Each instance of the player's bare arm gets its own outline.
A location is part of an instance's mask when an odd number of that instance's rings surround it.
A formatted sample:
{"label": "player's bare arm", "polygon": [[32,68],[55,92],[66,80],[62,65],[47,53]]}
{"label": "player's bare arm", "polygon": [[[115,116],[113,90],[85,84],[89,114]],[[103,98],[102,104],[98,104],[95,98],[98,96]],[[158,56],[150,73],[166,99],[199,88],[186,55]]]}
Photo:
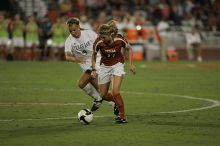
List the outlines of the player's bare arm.
{"label": "player's bare arm", "polygon": [[126,51],[128,51],[128,56],[129,54],[128,58],[129,56],[128,60],[129,58],[129,70],[134,74],[136,74],[136,70],[134,64],[133,66],[132,53],[132,49],[130,45],[128,45],[128,48],[127,46]]}
{"label": "player's bare arm", "polygon": [[75,56],[72,54],[70,53],[72,52],[65,52],[65,56],[66,60],[75,62],[84,63],[83,58],[81,57]]}
{"label": "player's bare arm", "polygon": [[97,77],[96,68],[95,69],[96,64],[96,60],[97,52],[93,51],[92,58],[92,70],[91,75],[94,79],[95,78]]}

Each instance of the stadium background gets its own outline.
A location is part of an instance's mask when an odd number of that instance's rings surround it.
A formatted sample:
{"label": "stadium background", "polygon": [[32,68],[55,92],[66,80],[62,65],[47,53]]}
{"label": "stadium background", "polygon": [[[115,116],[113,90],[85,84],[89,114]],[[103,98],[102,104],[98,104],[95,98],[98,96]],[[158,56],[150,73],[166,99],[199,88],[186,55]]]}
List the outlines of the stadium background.
{"label": "stadium background", "polygon": [[[220,32],[220,2],[217,0],[163,0],[9,0],[2,2],[0,8],[1,14],[5,15],[5,20],[7,24],[8,36],[9,39],[13,39],[13,29],[10,29],[14,22],[14,18],[16,14],[19,14],[24,26],[27,25],[28,17],[33,16],[35,17],[35,23],[38,25],[39,43],[35,49],[26,47],[25,42],[23,47],[19,49],[13,47],[13,43],[9,40],[6,47],[2,47],[1,52],[1,59],[6,60],[63,60],[63,48],[52,46],[47,41],[56,37],[56,36],[51,29],[59,21],[64,24],[68,17],[77,17],[81,19],[81,26],[85,28],[90,28],[96,31],[100,24],[104,23],[109,20],[113,19],[117,20],[120,33],[126,36],[129,41],[132,45],[134,50],[134,60],[161,60],[161,52],[160,31],[158,31],[158,26],[160,22],[165,21],[168,25],[166,32],[166,58],[171,52],[171,57],[166,59],[173,60],[186,60],[187,58],[185,34],[195,27],[196,27],[200,34],[202,39],[202,54],[203,60],[220,60]],[[63,32],[62,36],[64,40],[68,34],[64,25],[63,26]],[[27,40],[25,31],[24,30],[23,35],[24,40]],[[50,32],[49,36],[43,32]],[[174,50],[174,52],[168,50]]]}

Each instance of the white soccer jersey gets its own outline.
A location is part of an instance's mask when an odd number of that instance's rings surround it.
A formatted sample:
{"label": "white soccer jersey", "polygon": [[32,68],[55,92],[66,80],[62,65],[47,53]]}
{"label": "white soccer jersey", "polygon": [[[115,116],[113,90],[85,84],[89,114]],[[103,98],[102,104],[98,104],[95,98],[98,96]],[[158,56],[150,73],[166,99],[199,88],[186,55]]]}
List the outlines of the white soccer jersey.
{"label": "white soccer jersey", "polygon": [[[91,67],[92,64],[91,61],[93,50],[93,44],[96,38],[97,38],[97,34],[94,31],[90,30],[81,30],[81,36],[79,38],[75,38],[70,34],[66,40],[65,45],[65,52],[70,52],[74,55],[76,56],[83,57],[85,64],[80,64],[81,67],[86,65],[87,66]],[[97,54],[97,63],[101,62],[100,61],[101,56]]]}

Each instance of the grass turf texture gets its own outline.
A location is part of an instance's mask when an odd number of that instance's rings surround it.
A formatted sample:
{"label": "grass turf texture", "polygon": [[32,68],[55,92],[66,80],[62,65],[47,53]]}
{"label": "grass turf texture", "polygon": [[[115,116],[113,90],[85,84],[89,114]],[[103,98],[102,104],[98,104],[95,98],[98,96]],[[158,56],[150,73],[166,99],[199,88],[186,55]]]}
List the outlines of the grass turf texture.
{"label": "grass turf texture", "polygon": [[[78,89],[76,82],[79,78],[81,71],[78,65],[74,63],[64,62],[0,62],[0,146],[99,146],[103,145],[108,146],[131,146],[135,145],[144,146],[148,145],[153,146],[217,146],[220,142],[220,107],[198,111],[187,112],[183,113],[161,114],[157,112],[166,112],[197,108],[208,106],[212,103],[201,100],[189,99],[170,96],[159,95],[162,94],[174,94],[191,96],[195,97],[212,99],[220,101],[220,62],[205,62],[201,63],[193,62],[135,62],[138,74],[135,76],[131,75],[128,71],[122,85],[122,94],[124,98],[129,123],[122,125],[114,124],[113,109],[104,102],[99,111],[94,113],[95,116],[93,122],[89,125],[83,125],[78,122],[76,118],[78,111],[84,108],[90,108],[92,103],[92,99]],[[83,103],[75,106],[74,103]],[[67,104],[72,102],[72,106]]]}

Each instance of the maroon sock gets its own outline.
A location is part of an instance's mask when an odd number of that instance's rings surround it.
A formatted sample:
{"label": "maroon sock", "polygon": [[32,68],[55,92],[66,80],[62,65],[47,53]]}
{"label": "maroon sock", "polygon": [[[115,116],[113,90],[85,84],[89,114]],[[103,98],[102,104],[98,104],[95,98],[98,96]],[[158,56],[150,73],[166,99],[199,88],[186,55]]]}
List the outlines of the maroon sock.
{"label": "maroon sock", "polygon": [[110,101],[115,102],[113,97],[112,93],[107,93],[107,94],[103,99],[107,101]]}
{"label": "maroon sock", "polygon": [[119,93],[115,95],[114,96],[115,102],[119,109],[120,114],[120,118],[124,118],[123,119],[125,118],[125,114],[124,103],[123,99],[120,93]]}

